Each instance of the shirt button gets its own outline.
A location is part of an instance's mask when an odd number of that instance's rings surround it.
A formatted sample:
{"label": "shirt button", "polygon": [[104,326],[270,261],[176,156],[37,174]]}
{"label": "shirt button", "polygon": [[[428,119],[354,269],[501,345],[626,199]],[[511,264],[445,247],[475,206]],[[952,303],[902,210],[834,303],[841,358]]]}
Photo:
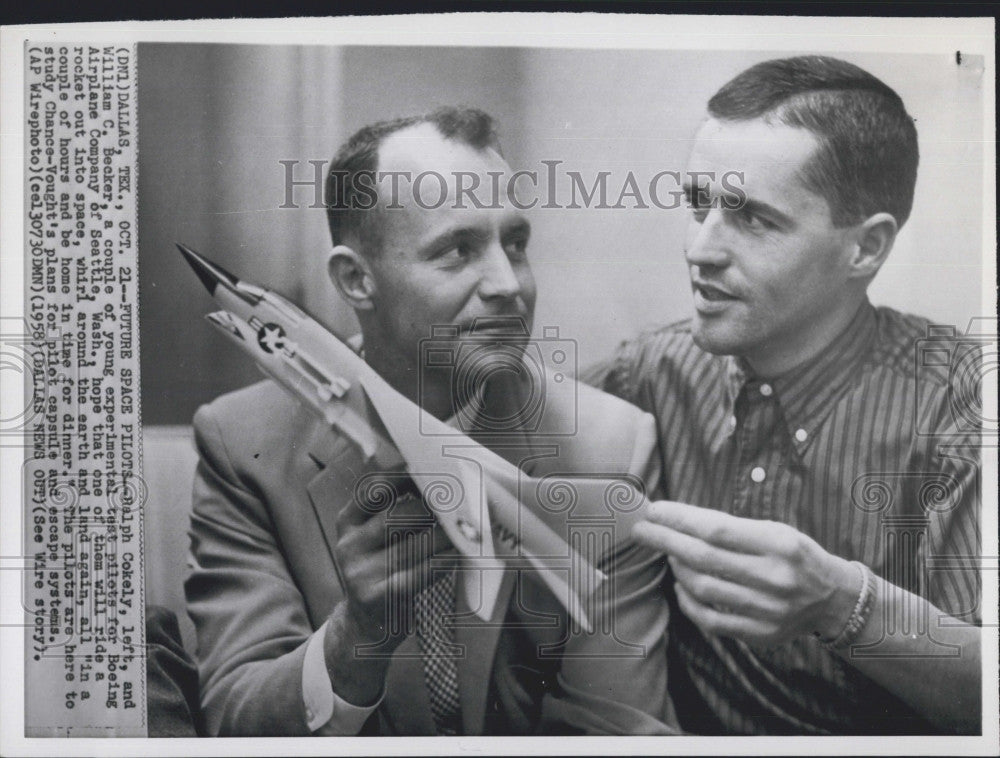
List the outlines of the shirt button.
{"label": "shirt button", "polygon": [[798,429],[795,433],[795,438],[800,442],[805,442],[808,436],[807,432],[803,429]]}
{"label": "shirt button", "polygon": [[773,392],[773,388],[769,384],[765,383],[760,386],[760,392],[763,396],[767,397],[771,396]]}
{"label": "shirt button", "polygon": [[761,467],[755,467],[751,472],[751,478],[754,482],[758,483],[763,482],[766,477],[766,471]]}

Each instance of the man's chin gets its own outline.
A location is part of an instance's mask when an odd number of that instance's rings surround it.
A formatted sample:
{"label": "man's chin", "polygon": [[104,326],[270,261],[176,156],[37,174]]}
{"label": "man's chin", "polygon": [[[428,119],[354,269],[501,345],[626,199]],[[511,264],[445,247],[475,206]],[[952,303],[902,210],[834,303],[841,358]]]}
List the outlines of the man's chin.
{"label": "man's chin", "polygon": [[467,337],[478,338],[510,338],[522,337],[526,338],[530,335],[532,328],[532,319],[526,316],[513,314],[511,315],[502,315],[480,316],[464,323],[460,328],[463,335]]}
{"label": "man's chin", "polygon": [[523,353],[530,340],[530,334],[499,330],[494,331],[486,330],[464,335],[461,339],[460,350],[466,353],[474,353],[485,356],[492,354],[496,355]]}
{"label": "man's chin", "polygon": [[463,340],[457,352],[455,366],[456,375],[467,377],[470,382],[478,383],[495,380],[498,374],[520,374],[531,370],[532,366],[525,364],[536,362],[525,356],[528,337],[511,335],[503,337],[480,337]]}
{"label": "man's chin", "polygon": [[699,348],[708,353],[718,355],[732,355],[741,353],[742,341],[716,323],[707,323],[696,315],[692,322],[692,339]]}

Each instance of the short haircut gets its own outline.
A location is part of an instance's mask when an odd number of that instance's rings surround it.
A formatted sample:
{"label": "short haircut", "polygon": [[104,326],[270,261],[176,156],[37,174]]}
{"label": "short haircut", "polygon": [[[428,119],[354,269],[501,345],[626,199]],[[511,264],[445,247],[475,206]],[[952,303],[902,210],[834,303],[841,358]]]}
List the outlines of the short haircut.
{"label": "short haircut", "polygon": [[327,176],[325,200],[329,228],[334,246],[342,243],[352,232],[360,241],[363,253],[375,253],[380,249],[381,241],[377,219],[381,212],[379,207],[376,176],[379,162],[379,148],[387,137],[406,128],[426,123],[432,124],[443,138],[456,141],[479,150],[493,147],[499,154],[500,146],[493,117],[478,109],[448,106],[427,113],[378,122],[361,128],[340,147],[333,159]]}
{"label": "short haircut", "polygon": [[827,200],[834,224],[841,227],[856,224],[875,213],[889,212],[901,227],[911,213],[919,157],[916,128],[899,95],[887,85],[859,67],[831,57],[803,56],[766,61],[747,69],[727,83],[709,100],[708,111],[713,118],[725,121],[742,121],[758,118],[808,130],[819,140],[819,149],[805,169],[803,179],[809,189]]}

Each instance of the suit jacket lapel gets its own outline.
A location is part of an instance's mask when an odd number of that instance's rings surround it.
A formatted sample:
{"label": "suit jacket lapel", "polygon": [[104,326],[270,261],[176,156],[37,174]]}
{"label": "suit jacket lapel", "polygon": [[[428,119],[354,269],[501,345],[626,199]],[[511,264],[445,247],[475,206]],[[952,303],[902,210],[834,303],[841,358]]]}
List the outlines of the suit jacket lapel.
{"label": "suit jacket lapel", "polygon": [[468,735],[481,735],[484,730],[488,694],[490,689],[495,654],[516,577],[514,572],[506,570],[493,615],[487,623],[481,620],[469,606],[464,592],[458,591],[456,598],[456,613],[455,642],[463,647],[463,654],[458,663],[458,683],[462,712],[463,732]]}
{"label": "suit jacket lapel", "polygon": [[340,512],[350,501],[353,495],[354,483],[351,468],[360,464],[360,458],[346,439],[327,429],[310,448],[309,453],[320,469],[307,485],[307,491],[329,552],[329,559],[333,564],[333,546],[337,543],[338,532],[336,524]]}
{"label": "suit jacket lapel", "polygon": [[373,459],[365,461],[358,447],[347,438],[326,427],[315,436],[308,447],[309,455],[320,469],[307,485],[307,490],[325,539],[332,561],[334,556],[332,550],[337,540],[337,518],[341,511],[353,499],[355,489],[367,474],[374,472],[383,472],[400,468],[404,462],[396,449],[384,444],[380,444]]}

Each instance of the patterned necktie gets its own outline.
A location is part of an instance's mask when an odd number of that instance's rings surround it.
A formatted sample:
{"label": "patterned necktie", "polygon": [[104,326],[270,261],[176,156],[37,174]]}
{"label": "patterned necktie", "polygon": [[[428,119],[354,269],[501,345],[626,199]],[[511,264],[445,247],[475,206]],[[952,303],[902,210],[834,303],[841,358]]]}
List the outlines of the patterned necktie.
{"label": "patterned necktie", "polygon": [[437,733],[441,735],[457,735],[461,726],[457,671],[457,654],[460,648],[454,644],[454,628],[443,623],[444,616],[454,614],[455,596],[455,571],[449,571],[416,596],[414,603],[416,630],[424,664],[424,676]]}

